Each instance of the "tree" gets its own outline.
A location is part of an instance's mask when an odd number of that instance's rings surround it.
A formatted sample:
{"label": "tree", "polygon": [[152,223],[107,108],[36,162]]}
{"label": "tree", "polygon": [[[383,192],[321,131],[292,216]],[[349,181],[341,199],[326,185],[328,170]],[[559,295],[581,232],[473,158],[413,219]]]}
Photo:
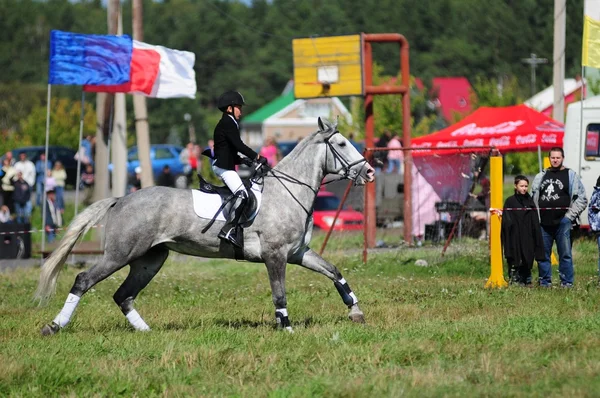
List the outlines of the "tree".
{"label": "tree", "polygon": [[[51,145],[60,145],[72,148],[77,148],[79,140],[79,131],[81,112],[81,103],[65,98],[55,98],[51,100],[50,115],[50,130],[49,141]],[[47,109],[46,105],[41,105],[34,108],[29,115],[22,123],[21,128],[19,133],[15,133],[15,139],[23,145],[45,145],[46,123],[46,117]],[[84,123],[83,136],[95,134],[96,116],[93,106],[89,103],[85,103],[84,110]]]}

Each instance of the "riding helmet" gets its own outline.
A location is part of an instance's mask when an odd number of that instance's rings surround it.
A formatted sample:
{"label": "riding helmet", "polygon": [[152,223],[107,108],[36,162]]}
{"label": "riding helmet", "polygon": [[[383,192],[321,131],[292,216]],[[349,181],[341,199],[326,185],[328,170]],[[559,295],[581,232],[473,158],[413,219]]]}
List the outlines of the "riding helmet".
{"label": "riding helmet", "polygon": [[225,112],[229,106],[240,106],[245,105],[244,97],[239,92],[235,91],[227,91],[220,96],[217,102],[217,106],[220,111]]}

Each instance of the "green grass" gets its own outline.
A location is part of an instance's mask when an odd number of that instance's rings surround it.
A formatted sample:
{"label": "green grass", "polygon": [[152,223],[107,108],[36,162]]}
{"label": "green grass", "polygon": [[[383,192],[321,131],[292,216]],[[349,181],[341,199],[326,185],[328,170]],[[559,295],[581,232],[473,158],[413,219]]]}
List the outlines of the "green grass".
{"label": "green grass", "polygon": [[[273,397],[486,396],[596,396],[600,388],[600,292],[596,284],[597,247],[593,241],[580,241],[575,243],[576,287],[570,290],[512,288],[486,291],[483,286],[489,274],[486,243],[468,240],[453,244],[444,259],[439,256],[442,247],[408,248],[370,254],[368,266],[362,264],[356,236],[346,235],[336,238],[324,256],[338,266],[360,299],[368,324],[352,324],[346,317],[347,312],[330,280],[297,266],[288,266],[288,307],[295,334],[274,330],[274,313],[266,271],[262,265],[220,260],[205,261],[174,255],[136,301],[136,307],[153,330],[149,333],[134,332],[111,299],[126,274],[125,269],[105,280],[84,296],[71,324],[55,336],[44,338],[38,333],[42,325],[52,319],[60,309],[78,270],[67,266],[59,279],[57,294],[46,307],[38,308],[29,300],[37,284],[38,269],[19,270],[0,275],[0,396],[269,396]],[[429,267],[414,266],[415,259],[427,259]],[[323,237],[319,234],[313,247],[318,248]]]}

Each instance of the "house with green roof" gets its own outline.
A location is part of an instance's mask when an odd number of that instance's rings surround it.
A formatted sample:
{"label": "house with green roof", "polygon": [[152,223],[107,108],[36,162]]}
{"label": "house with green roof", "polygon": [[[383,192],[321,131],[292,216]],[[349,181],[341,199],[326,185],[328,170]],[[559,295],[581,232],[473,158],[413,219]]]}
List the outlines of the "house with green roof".
{"label": "house with green roof", "polygon": [[242,139],[250,146],[256,148],[262,146],[265,139],[272,137],[278,141],[297,140],[306,136],[317,130],[317,117],[324,117],[332,119],[338,116],[344,118],[351,123],[351,114],[338,97],[329,98],[295,99],[293,89],[289,84],[281,95],[259,109],[243,118],[241,129]]}

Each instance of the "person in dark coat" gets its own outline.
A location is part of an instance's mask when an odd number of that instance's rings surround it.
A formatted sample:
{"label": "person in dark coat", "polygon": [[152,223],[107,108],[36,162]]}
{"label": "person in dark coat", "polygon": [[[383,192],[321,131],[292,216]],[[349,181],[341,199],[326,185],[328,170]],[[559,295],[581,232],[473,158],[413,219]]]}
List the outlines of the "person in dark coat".
{"label": "person in dark coat", "polygon": [[174,187],[175,185],[175,179],[172,173],[169,165],[165,165],[163,168],[162,173],[158,176],[157,181],[157,185],[160,186]]}
{"label": "person in dark coat", "polygon": [[250,160],[256,160],[264,165],[268,164],[267,159],[257,153],[241,141],[239,123],[242,113],[242,107],[245,103],[243,96],[237,91],[228,91],[221,95],[217,102],[217,106],[223,114],[214,131],[214,159],[212,165],[213,171],[227,186],[236,197],[235,210],[230,212],[226,223],[217,237],[230,242],[237,247],[242,247],[241,238],[238,222],[243,212],[248,196],[247,192],[239,176],[235,170],[235,166],[243,162],[238,153],[242,154]]}
{"label": "person in dark coat", "polygon": [[524,286],[531,286],[532,282],[531,271],[534,260],[540,261],[544,259],[544,246],[539,219],[539,212],[531,196],[528,192],[529,180],[524,175],[517,175],[515,179],[515,194],[506,199],[502,213],[501,238],[504,254],[509,267],[509,274],[511,282]]}

